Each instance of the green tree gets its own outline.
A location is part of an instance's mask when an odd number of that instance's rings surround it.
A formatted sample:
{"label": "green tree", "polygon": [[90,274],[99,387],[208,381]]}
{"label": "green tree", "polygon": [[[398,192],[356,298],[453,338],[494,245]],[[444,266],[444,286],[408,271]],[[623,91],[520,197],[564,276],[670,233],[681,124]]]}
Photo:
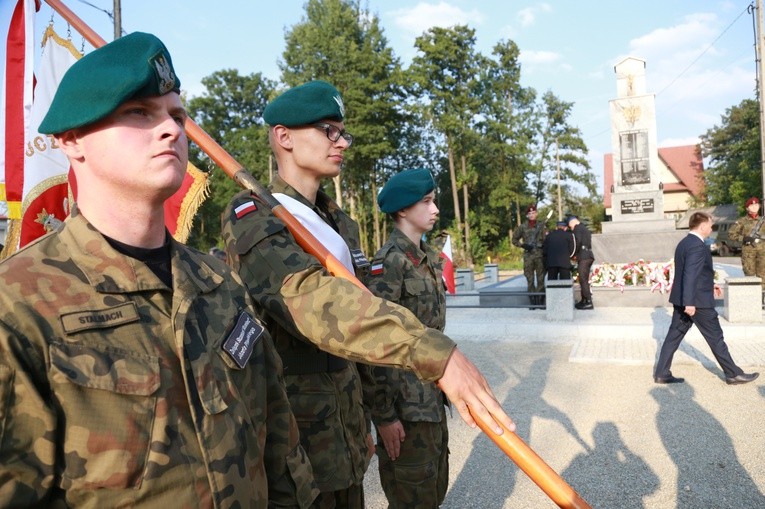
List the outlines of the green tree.
{"label": "green tree", "polygon": [[740,104],[727,109],[721,119],[721,123],[709,129],[701,138],[702,154],[709,159],[704,175],[707,199],[710,205],[736,203],[743,212],[743,205],[749,196],[762,196],[762,176],[760,139],[759,102],[754,99],[745,99]]}
{"label": "green tree", "polygon": [[525,176],[530,171],[529,157],[535,132],[530,121],[536,95],[534,91],[520,85],[521,71],[518,46],[512,41],[501,41],[494,47],[491,58],[486,60],[481,72],[480,86],[481,108],[481,119],[475,127],[479,134],[471,165],[480,173],[481,178],[473,188],[474,216],[477,235],[490,251],[503,250],[498,246],[509,236],[509,230],[520,222],[519,211],[530,195]]}
{"label": "green tree", "polygon": [[557,175],[560,171],[561,195],[577,196],[577,187],[583,188],[590,197],[596,194],[596,182],[589,163],[586,157],[588,150],[582,138],[580,129],[569,124],[569,117],[574,104],[560,100],[549,90],[543,96],[538,108],[538,114],[541,120],[540,128],[535,137],[536,148],[532,162],[532,170],[529,176],[533,192],[537,202],[547,197],[553,202],[557,202]]}
{"label": "green tree", "polygon": [[[460,259],[471,265],[470,252],[463,247],[470,242],[468,216],[468,188],[471,178],[467,165],[468,149],[474,137],[471,128],[475,113],[479,109],[480,101],[478,97],[479,81],[479,70],[482,59],[475,51],[475,31],[464,24],[448,28],[432,27],[414,41],[418,51],[409,69],[413,85],[413,92],[420,101],[423,115],[445,139],[456,227],[458,231],[463,231],[463,211],[464,215],[464,232],[456,240]],[[459,206],[458,187],[463,187],[463,210]],[[455,169],[458,159],[461,166],[461,174],[458,182]]]}
{"label": "green tree", "polygon": [[[206,89],[200,97],[191,98],[186,105],[191,117],[230,154],[262,182],[268,182],[270,150],[267,141],[267,131],[263,126],[262,113],[268,100],[274,93],[275,83],[258,73],[242,76],[235,70],[220,70],[201,80]],[[220,217],[223,210],[234,194],[242,190],[193,143],[190,149],[190,160],[201,169],[209,171],[210,195],[202,205],[194,221],[189,243],[201,250],[220,244]]]}
{"label": "green tree", "polygon": [[347,151],[342,177],[335,179],[335,198],[341,206],[346,198],[352,216],[359,222],[363,236],[368,242],[370,225],[374,230],[376,247],[380,246],[379,223],[376,204],[377,186],[381,183],[386,172],[383,162],[397,152],[403,141],[403,125],[406,119],[400,64],[389,46],[377,17],[352,2],[340,0],[309,0],[306,5],[304,19],[289,30],[285,36],[286,46],[280,65],[283,81],[291,87],[313,79],[321,79],[332,83],[342,94],[346,111],[346,124],[355,137],[354,146]]}

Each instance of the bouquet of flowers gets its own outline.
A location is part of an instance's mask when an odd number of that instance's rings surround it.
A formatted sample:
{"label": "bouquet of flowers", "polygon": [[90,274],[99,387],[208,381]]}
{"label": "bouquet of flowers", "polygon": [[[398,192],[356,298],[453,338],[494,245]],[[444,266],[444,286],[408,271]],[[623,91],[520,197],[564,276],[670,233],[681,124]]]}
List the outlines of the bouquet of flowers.
{"label": "bouquet of flowers", "polygon": [[623,291],[625,286],[640,286],[649,287],[652,292],[658,291],[665,293],[671,290],[672,283],[674,276],[674,259],[664,263],[651,262],[641,259],[635,262],[620,264],[612,264],[604,263],[593,266],[590,277],[591,286],[615,287]]}

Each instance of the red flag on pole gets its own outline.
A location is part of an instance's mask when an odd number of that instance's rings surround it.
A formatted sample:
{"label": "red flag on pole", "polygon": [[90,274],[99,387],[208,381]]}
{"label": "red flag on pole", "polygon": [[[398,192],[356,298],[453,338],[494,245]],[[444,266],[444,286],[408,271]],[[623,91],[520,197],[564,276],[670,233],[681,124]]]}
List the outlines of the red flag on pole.
{"label": "red flag on pole", "polygon": [[[53,136],[41,134],[36,130],[50,106],[59,83],[68,69],[82,56],[71,42],[58,36],[51,25],[46,29],[42,43],[42,56],[37,57],[33,40],[33,19],[35,0],[18,0],[7,28],[8,40],[3,77],[4,84],[2,101],[6,111],[2,121],[0,168],[8,187],[0,186],[0,193],[6,188],[10,223],[2,257],[11,255],[14,251],[55,228],[69,213],[70,202],[76,201],[76,183],[67,158],[58,147]],[[193,217],[206,197],[208,186],[207,175],[189,163],[181,188],[165,204],[165,223],[171,235],[185,243],[191,230]],[[6,3],[2,8],[4,14],[10,7]],[[35,97],[32,101],[32,84]]]}
{"label": "red flag on pole", "polygon": [[451,240],[450,235],[447,237],[440,256],[444,261],[442,277],[446,286],[447,290],[450,294],[455,294],[456,290],[455,277],[452,256]]}

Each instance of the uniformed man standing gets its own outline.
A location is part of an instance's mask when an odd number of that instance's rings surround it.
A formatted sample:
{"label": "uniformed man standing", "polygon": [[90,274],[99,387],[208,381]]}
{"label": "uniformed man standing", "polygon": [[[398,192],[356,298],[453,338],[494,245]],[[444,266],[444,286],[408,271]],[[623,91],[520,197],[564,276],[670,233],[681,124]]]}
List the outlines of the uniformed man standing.
{"label": "uniformed man standing", "polygon": [[179,98],[179,84],[167,48],[151,34],[133,33],[83,56],[65,75],[38,131],[51,134],[69,159],[78,183],[77,204],[61,227],[0,263],[0,507],[309,507],[318,492],[312,485],[310,465],[300,445],[281,376],[281,363],[242,282],[223,262],[175,242],[164,227],[163,204],[180,186],[187,166],[186,113]]}
{"label": "uniformed man standing", "polygon": [[523,258],[523,265],[524,275],[527,280],[527,290],[530,294],[531,303],[536,306],[544,304],[544,296],[539,294],[545,292],[544,279],[544,264],[542,248],[546,232],[544,223],[537,221],[537,206],[532,204],[528,206],[526,213],[527,222],[519,226],[514,232],[512,238],[512,244],[524,249]]}
{"label": "uniformed man standing", "polygon": [[591,267],[595,260],[592,248],[592,236],[590,231],[585,225],[581,223],[576,215],[569,215],[567,218],[567,223],[574,236],[575,243],[574,258],[577,262],[580,286],[581,290],[581,301],[574,305],[577,309],[584,310],[588,310],[595,309],[592,300],[592,295],[589,282]]}
{"label": "uniformed man standing", "polygon": [[738,220],[730,229],[728,234],[730,239],[742,243],[741,261],[743,271],[746,276],[759,276],[762,280],[762,288],[765,293],[765,220],[759,215],[760,207],[760,200],[756,197],[751,197],[746,202],[746,215]]}
{"label": "uniformed man standing", "polygon": [[[377,451],[381,483],[391,509],[423,509],[438,508],[443,501],[448,487],[448,428],[443,394],[433,382],[421,382],[413,373],[393,368],[375,367],[369,369],[371,381],[364,385],[378,437]],[[421,237],[433,228],[438,216],[438,209],[435,203],[435,182],[428,170],[420,168],[401,172],[390,178],[379,194],[377,200],[381,211],[392,216],[395,225],[388,240],[373,259],[367,285],[374,294],[407,307],[424,325],[443,331],[445,326],[445,294],[442,278],[442,266],[439,253],[424,242]]]}
{"label": "uniformed man standing", "polygon": [[[438,382],[468,423],[474,424],[467,410],[468,405],[492,426],[491,415],[513,427],[478,371],[442,332],[424,327],[410,311],[378,298],[348,281],[330,276],[316,258],[304,252],[284,225],[257,196],[245,190],[235,196],[223,214],[223,234],[229,258],[267,314],[266,319],[284,363],[288,395],[321,492],[316,505],[322,507],[363,507],[363,475],[368,463],[364,439],[369,434],[361,407],[360,387],[356,367],[345,359],[413,369],[421,379]],[[353,138],[344,127],[345,108],[339,92],[331,84],[321,81],[312,81],[286,91],[266,106],[263,118],[269,126],[269,141],[278,166],[278,175],[270,185],[275,197],[313,233],[347,268],[362,277],[370,265],[359,248],[358,227],[321,188],[322,181],[338,175]]]}

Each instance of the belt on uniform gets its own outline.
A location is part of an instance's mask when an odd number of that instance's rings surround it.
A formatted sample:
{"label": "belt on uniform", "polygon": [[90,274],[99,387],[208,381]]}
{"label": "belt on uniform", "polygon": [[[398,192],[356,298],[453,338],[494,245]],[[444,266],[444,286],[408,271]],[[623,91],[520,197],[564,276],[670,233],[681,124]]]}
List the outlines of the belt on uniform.
{"label": "belt on uniform", "polygon": [[301,352],[286,352],[280,355],[283,365],[283,369],[284,375],[301,375],[340,371],[348,366],[348,361],[344,359],[320,350],[315,351]]}

